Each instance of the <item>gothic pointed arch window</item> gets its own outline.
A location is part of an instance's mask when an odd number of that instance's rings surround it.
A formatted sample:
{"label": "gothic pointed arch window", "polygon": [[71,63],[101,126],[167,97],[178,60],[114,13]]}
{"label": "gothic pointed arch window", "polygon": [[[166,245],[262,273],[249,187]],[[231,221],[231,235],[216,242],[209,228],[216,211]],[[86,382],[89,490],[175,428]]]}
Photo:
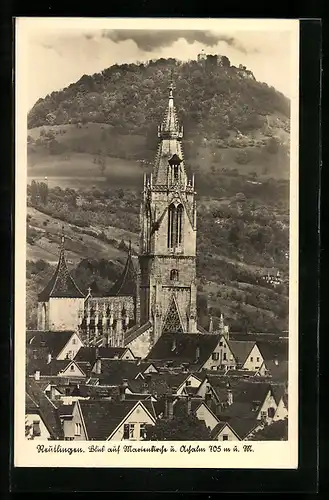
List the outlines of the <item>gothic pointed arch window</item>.
{"label": "gothic pointed arch window", "polygon": [[177,207],[173,204],[171,204],[168,209],[168,248],[174,249],[181,246],[182,242],[183,228],[183,222],[184,210],[182,205],[180,203]]}
{"label": "gothic pointed arch window", "polygon": [[172,269],[170,272],[170,280],[173,281],[177,281],[179,278],[178,270],[176,269]]}

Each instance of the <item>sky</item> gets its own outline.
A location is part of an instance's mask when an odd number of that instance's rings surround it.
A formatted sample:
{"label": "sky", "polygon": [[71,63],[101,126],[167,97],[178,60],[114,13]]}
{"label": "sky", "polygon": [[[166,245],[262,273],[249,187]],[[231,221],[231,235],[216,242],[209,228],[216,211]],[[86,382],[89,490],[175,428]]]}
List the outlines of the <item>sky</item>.
{"label": "sky", "polygon": [[292,55],[292,32],[284,25],[278,29],[266,29],[259,25],[257,30],[245,29],[221,29],[190,29],[190,24],[170,30],[156,29],[136,29],[136,25],[131,25],[133,29],[105,29],[91,23],[82,25],[77,24],[71,25],[53,22],[49,27],[41,23],[34,29],[24,30],[25,69],[26,73],[25,81],[27,106],[30,109],[38,99],[44,97],[53,91],[59,90],[80,79],[83,74],[91,75],[115,64],[128,63],[153,59],[174,57],[181,60],[196,59],[202,48],[208,54],[218,54],[227,56],[233,65],[243,64],[254,73],[256,79],[274,87],[288,97],[292,98],[291,71],[293,62]]}

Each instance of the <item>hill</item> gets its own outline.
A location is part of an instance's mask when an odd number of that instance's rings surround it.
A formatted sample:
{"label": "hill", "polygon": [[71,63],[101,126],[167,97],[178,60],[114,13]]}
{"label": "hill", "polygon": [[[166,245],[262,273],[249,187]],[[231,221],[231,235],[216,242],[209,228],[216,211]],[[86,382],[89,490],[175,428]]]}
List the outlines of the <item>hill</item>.
{"label": "hill", "polygon": [[[107,175],[119,158],[144,164],[153,160],[157,144],[157,124],[161,121],[167,98],[167,86],[173,70],[178,115],[184,126],[185,133],[184,150],[188,165],[202,179],[206,174],[238,169],[240,173],[269,178],[289,178],[289,100],[275,89],[244,76],[239,69],[233,66],[210,66],[204,67],[195,61],[181,63],[175,60],[160,59],[146,64],[131,64],[115,65],[94,76],[84,75],[79,81],[58,92],[54,92],[37,102],[29,113],[28,120],[29,135],[28,144],[30,175],[62,175],[67,178],[68,165],[76,171],[73,164],[80,164],[78,171],[81,178],[97,164],[104,164]],[[130,174],[133,169],[138,170],[138,165],[131,165]]]}
{"label": "hill", "polygon": [[[177,109],[185,131],[183,146],[187,165],[196,175],[198,219],[197,260],[199,310],[208,310],[217,318],[222,311],[233,331],[287,331],[288,315],[289,178],[289,101],[274,89],[242,75],[236,67],[201,66],[195,61],[180,63],[174,60],[158,60],[146,64],[113,66],[96,75],[83,77],[76,83],[37,102],[28,116],[28,175],[31,182],[48,177],[47,200],[36,196],[36,182],[27,187],[29,209],[27,222],[28,258],[27,277],[29,326],[35,326],[36,293],[44,286],[55,265],[59,241],[59,226],[64,220],[69,263],[80,287],[85,290],[94,281],[100,290],[106,290],[122,268],[125,256],[125,242],[130,239],[137,250],[140,195],[143,173],[151,169],[157,145],[156,125],[160,122],[166,105],[167,87],[173,68]],[[263,277],[279,271],[282,278],[279,285],[271,285]]]}

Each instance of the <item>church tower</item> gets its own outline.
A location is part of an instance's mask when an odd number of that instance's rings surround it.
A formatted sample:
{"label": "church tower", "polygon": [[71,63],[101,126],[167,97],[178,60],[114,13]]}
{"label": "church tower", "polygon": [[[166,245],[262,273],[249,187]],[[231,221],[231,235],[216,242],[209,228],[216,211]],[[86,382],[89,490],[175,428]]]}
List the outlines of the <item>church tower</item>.
{"label": "church tower", "polygon": [[153,170],[149,177],[145,175],[140,215],[140,224],[141,228],[139,261],[140,267],[140,324],[149,321],[153,324],[153,344],[164,332],[197,333],[196,314],[196,211],[194,183],[194,177],[189,180],[185,167],[181,141],[183,137],[183,128],[178,122],[174,102],[172,83],[169,88],[169,103],[162,123],[158,128],[158,136],[160,140]]}
{"label": "church tower", "polygon": [[62,234],[59,258],[56,270],[48,283],[38,296],[38,309],[37,330],[44,330],[56,331],[69,330],[77,331],[79,323],[79,315],[83,309],[84,305],[85,296],[75,282],[68,269],[65,256],[64,241],[64,234]]}

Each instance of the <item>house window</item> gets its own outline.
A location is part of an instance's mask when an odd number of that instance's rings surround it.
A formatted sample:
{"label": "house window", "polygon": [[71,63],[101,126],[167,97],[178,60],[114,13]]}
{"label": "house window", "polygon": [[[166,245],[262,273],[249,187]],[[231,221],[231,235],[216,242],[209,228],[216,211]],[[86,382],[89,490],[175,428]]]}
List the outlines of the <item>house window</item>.
{"label": "house window", "polygon": [[250,361],[253,362],[253,357],[250,357]]}
{"label": "house window", "polygon": [[76,344],[77,343],[75,338],[72,339],[72,344]]}
{"label": "house window", "polygon": [[146,425],[147,424],[143,423],[141,424],[140,425],[140,439],[145,439],[146,437]]}
{"label": "house window", "polygon": [[80,423],[76,423],[75,426],[75,436],[81,436],[81,425]]}
{"label": "house window", "polygon": [[258,358],[257,356],[256,361],[259,362],[260,360],[259,356]]}
{"label": "house window", "polygon": [[228,437],[230,437],[226,434],[223,434],[222,438],[223,436],[223,441],[228,441]]}
{"label": "house window", "polygon": [[267,412],[265,411],[261,411],[261,417],[263,417],[263,418],[267,416]]}
{"label": "house window", "polygon": [[135,424],[124,424],[123,440],[124,439],[130,439],[134,437]]}
{"label": "house window", "polygon": [[217,352],[213,352],[212,355],[212,359],[217,361],[219,358],[219,353]]}
{"label": "house window", "polygon": [[32,432],[33,436],[40,436],[41,434],[40,425],[40,421],[38,420],[34,420],[33,423],[32,428]]}
{"label": "house window", "polygon": [[70,371],[74,371],[74,365],[71,365],[70,367]]}
{"label": "house window", "polygon": [[267,413],[269,418],[273,418],[275,413],[275,409],[273,407],[269,407]]}
{"label": "house window", "polygon": [[219,344],[221,346],[223,346],[223,342],[221,340]]}
{"label": "house window", "polygon": [[189,380],[186,381],[186,386],[191,386],[191,381]]}
{"label": "house window", "polygon": [[227,359],[227,355],[224,351],[223,356],[223,360],[226,361]]}

